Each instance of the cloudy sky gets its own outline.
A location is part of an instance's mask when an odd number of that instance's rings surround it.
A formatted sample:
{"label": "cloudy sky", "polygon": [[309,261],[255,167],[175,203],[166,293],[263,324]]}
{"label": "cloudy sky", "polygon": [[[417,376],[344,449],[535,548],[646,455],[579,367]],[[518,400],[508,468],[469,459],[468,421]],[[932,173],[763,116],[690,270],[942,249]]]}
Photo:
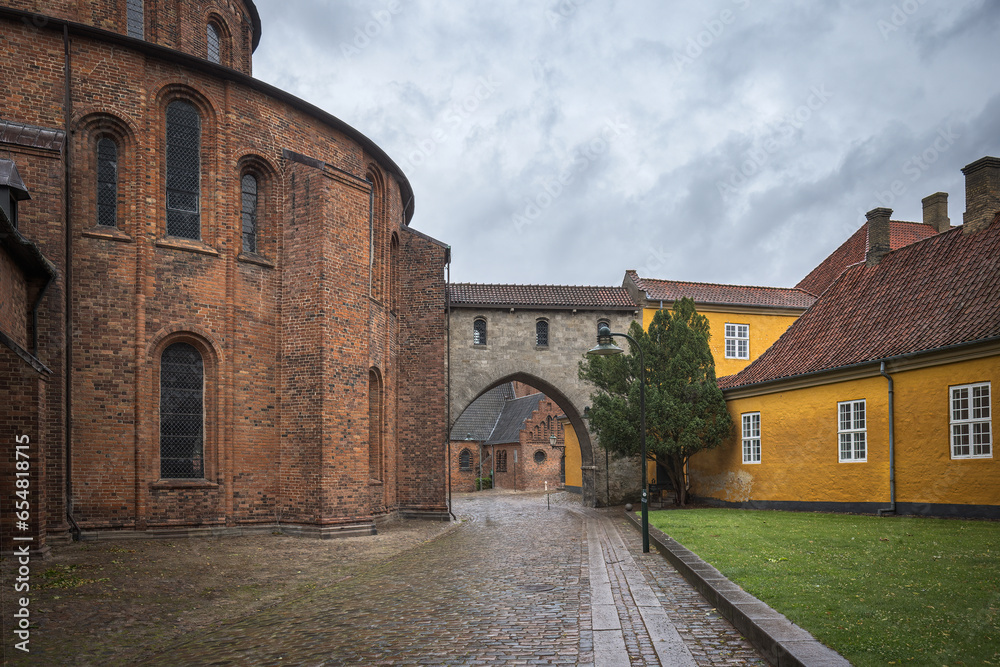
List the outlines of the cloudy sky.
{"label": "cloudy sky", "polygon": [[965,183],[960,168],[985,155],[1000,155],[1000,2],[977,0],[816,1],[708,0],[693,2],[650,0],[502,0],[487,2],[416,0],[255,0],[264,26],[254,62],[255,76],[322,107],[376,141],[404,171],[416,192],[412,227],[453,246],[452,281],[463,282],[618,285],[629,268],[647,277],[754,285],[792,286],[864,222],[864,212],[881,205],[894,209],[893,219],[921,221],[921,198],[938,191],[948,192],[951,223],[961,224]]}

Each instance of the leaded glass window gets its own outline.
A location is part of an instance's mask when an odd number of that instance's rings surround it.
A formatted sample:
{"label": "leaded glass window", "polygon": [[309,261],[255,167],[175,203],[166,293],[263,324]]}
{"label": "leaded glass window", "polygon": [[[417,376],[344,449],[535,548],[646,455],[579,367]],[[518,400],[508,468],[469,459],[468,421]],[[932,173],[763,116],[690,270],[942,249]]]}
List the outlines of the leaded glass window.
{"label": "leaded glass window", "polygon": [[204,377],[203,360],[198,350],[188,343],[174,343],[162,352],[160,371],[160,478],[204,478],[203,449],[204,417]]}
{"label": "leaded glass window", "polygon": [[167,143],[166,147],[167,177],[166,189],[167,205],[167,235],[198,240],[200,236],[200,137],[201,133],[200,118],[196,109],[189,103],[182,101],[174,101],[167,107],[166,118]]}
{"label": "leaded glass window", "polygon": [[143,0],[127,0],[127,33],[129,37],[140,39],[144,39],[144,5]]}
{"label": "leaded glass window", "polygon": [[253,174],[246,174],[241,178],[242,208],[242,244],[243,252],[253,253],[257,252],[258,197],[258,180]]}
{"label": "leaded glass window", "polygon": [[473,340],[474,345],[486,345],[487,339],[487,322],[483,319],[477,319],[474,321]]}
{"label": "leaded glass window", "polygon": [[218,28],[214,25],[210,23],[207,26],[207,50],[208,60],[214,63],[220,63],[220,38]]}
{"label": "leaded glass window", "polygon": [[112,227],[117,227],[118,173],[118,147],[115,141],[106,137],[100,139],[97,144],[97,225]]}
{"label": "leaded glass window", "polygon": [[541,347],[548,346],[549,342],[549,331],[548,322],[544,320],[540,320],[536,322],[536,345]]}
{"label": "leaded glass window", "polygon": [[460,470],[464,471],[468,471],[472,470],[472,455],[471,451],[467,449],[463,449],[459,456],[459,464]]}

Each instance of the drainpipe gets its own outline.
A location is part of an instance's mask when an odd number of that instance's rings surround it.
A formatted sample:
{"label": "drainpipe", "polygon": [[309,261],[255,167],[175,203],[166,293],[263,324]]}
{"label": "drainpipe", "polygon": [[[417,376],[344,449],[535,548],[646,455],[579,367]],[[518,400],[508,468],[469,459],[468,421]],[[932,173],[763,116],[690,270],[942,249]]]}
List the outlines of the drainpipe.
{"label": "drainpipe", "polygon": [[889,433],[889,458],[890,474],[889,478],[890,498],[890,507],[877,510],[878,517],[883,515],[896,513],[895,487],[894,433],[894,382],[892,378],[886,371],[886,366],[885,361],[881,361],[880,374],[888,380],[888,411]]}
{"label": "drainpipe", "polygon": [[448,508],[449,514],[453,520],[457,520],[452,507],[452,490],[451,467],[452,463],[450,442],[452,424],[450,416],[451,400],[451,313],[450,290],[450,271],[451,253],[450,245],[446,253],[446,288],[445,292],[446,302],[446,317],[447,373],[446,382],[447,386],[446,395],[447,402],[446,411],[447,430],[446,435],[446,469],[448,493]]}
{"label": "drainpipe", "polygon": [[64,365],[65,459],[65,509],[74,540],[79,542],[80,530],[72,515],[73,510],[72,481],[72,346],[73,342],[72,281],[73,276],[72,265],[71,193],[72,175],[71,123],[72,113],[71,74],[71,50],[68,25],[63,24],[64,61],[64,127],[65,131],[64,184],[64,296],[65,300],[64,327]]}

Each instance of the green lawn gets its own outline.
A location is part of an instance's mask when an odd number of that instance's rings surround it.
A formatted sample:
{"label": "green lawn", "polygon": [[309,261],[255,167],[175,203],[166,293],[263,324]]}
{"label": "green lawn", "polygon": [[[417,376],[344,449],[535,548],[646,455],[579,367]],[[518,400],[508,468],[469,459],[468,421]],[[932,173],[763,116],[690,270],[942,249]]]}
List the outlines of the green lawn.
{"label": "green lawn", "polygon": [[720,509],[651,511],[650,522],[720,570],[727,577],[804,628],[856,665],[1000,665],[1000,522]]}

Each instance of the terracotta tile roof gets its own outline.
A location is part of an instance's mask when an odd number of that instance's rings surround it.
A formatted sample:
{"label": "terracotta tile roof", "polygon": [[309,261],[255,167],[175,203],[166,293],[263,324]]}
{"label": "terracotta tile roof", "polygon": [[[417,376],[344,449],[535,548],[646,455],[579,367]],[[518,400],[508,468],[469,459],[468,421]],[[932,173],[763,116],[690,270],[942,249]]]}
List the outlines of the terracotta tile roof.
{"label": "terracotta tile roof", "polygon": [[626,281],[631,280],[642,293],[651,301],[673,301],[686,297],[693,299],[696,303],[769,307],[797,308],[806,309],[812,304],[816,297],[800,289],[733,285],[663,280],[638,277],[637,271],[629,270],[626,274]]}
{"label": "terracotta tile roof", "polygon": [[608,310],[635,310],[637,307],[625,289],[620,287],[492,284],[457,283],[449,286],[450,299],[453,306],[472,306],[556,308],[596,308]]}
{"label": "terracotta tile roof", "polygon": [[988,227],[967,235],[960,226],[888,253],[876,266],[852,265],[770,348],[740,373],[719,380],[723,388],[755,384],[781,378],[828,370],[982,340],[1000,336],[1000,213]]}
{"label": "terracotta tile roof", "polygon": [[[859,229],[795,286],[797,288],[818,296],[830,286],[849,266],[864,261],[868,246],[868,222],[865,222]],[[901,221],[890,221],[890,249],[895,250],[936,234],[934,227],[921,223]]]}

